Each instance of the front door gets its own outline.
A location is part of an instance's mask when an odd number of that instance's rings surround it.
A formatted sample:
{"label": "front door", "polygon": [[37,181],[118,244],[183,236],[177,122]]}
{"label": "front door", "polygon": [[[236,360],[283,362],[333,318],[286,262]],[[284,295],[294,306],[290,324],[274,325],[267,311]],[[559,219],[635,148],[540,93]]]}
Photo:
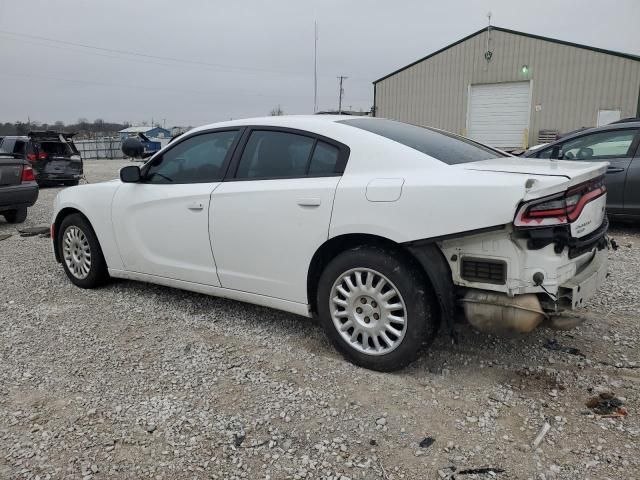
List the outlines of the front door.
{"label": "front door", "polygon": [[622,213],[625,207],[625,183],[630,164],[638,142],[638,129],[614,129],[587,134],[573,138],[543,150],[535,156],[539,158],[555,158],[565,160],[609,162],[606,175],[607,195],[607,210],[611,213]]}
{"label": "front door", "polygon": [[283,131],[254,129],[250,133],[236,167],[236,174],[213,192],[210,228],[213,248],[217,263],[219,277],[223,287],[307,304],[307,277],[310,261],[317,249],[327,240],[334,196],[348,151],[338,145],[308,135]]}
{"label": "front door", "polygon": [[178,141],[168,149],[153,157],[142,170],[142,181],[138,183],[125,183],[118,188],[112,204],[112,221],[118,248],[126,270],[134,272],[208,285],[220,286],[209,237],[209,217],[211,194],[220,184],[238,135],[238,130],[225,130],[194,135]]}

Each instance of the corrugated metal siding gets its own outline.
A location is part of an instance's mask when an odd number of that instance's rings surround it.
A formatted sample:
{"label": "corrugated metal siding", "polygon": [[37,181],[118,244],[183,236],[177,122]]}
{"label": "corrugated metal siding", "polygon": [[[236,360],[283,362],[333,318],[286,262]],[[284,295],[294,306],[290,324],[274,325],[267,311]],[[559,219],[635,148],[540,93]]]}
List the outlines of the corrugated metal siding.
{"label": "corrugated metal siding", "polygon": [[[479,34],[436,55],[378,82],[376,86],[376,116],[391,118],[416,124],[433,126],[457,133],[465,133],[469,85],[476,84],[532,80],[532,90],[529,144],[535,143],[539,129],[553,129],[564,133],[584,126],[596,126],[597,110],[621,110],[623,118],[637,115],[640,86],[640,62],[630,59],[501,31],[493,30],[491,34],[490,49],[493,53],[491,61],[485,62],[486,33]],[[528,74],[522,74],[521,68],[524,64],[530,68]],[[534,105],[540,105],[542,109],[536,113]]]}

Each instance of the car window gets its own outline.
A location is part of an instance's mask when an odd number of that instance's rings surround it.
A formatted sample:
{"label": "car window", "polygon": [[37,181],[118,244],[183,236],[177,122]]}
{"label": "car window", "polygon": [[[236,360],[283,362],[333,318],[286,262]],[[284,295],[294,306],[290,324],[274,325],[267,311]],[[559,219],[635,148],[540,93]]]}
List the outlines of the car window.
{"label": "car window", "polygon": [[13,153],[24,154],[26,153],[26,142],[22,140],[16,140],[15,145],[14,143]]}
{"label": "car window", "polygon": [[53,155],[68,156],[74,154],[73,150],[70,145],[60,142],[54,142],[46,141],[44,142],[36,143],[36,149],[49,155]]}
{"label": "car window", "polygon": [[501,152],[468,139],[447,132],[385,119],[362,118],[358,119],[342,120],[338,122],[371,132],[410,147],[449,165],[472,162],[509,156]]}
{"label": "car window", "polygon": [[258,179],[302,177],[306,175],[309,159],[315,140],[310,137],[285,132],[256,130],[251,133],[243,152],[236,175],[237,178],[254,178]]}
{"label": "car window", "polygon": [[543,151],[536,155],[537,158],[560,158],[566,160],[603,160],[613,158],[623,158],[632,156],[631,147],[637,130],[618,130],[612,131],[600,132],[575,138],[554,146]]}
{"label": "car window", "polygon": [[232,131],[212,132],[191,137],[177,144],[159,157],[152,159],[145,173],[145,182],[161,184],[208,183],[222,180],[224,174],[223,167],[231,146],[237,136],[238,130]]}
{"label": "car window", "polygon": [[327,175],[331,175],[336,173],[336,167],[339,156],[339,148],[321,141],[318,141],[314,150],[310,163],[308,173],[310,175],[316,176]]}

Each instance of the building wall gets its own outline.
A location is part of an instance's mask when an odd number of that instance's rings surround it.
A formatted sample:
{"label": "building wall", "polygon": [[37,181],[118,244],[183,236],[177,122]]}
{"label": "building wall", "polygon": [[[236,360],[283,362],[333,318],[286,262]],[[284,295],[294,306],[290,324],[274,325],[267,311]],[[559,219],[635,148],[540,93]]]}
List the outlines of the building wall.
{"label": "building wall", "polygon": [[[492,29],[490,47],[493,54],[490,62],[485,61],[486,33],[481,33],[434,56],[378,82],[375,86],[376,116],[395,119],[415,124],[432,126],[461,134],[466,133],[467,98],[470,84],[492,83],[531,80],[532,93],[529,136],[531,144],[535,143],[539,129],[551,129],[566,132],[585,126],[595,126],[598,109],[621,110],[622,118],[636,116],[640,86],[640,61],[639,61]],[[530,67],[527,74],[520,72],[523,65]]]}

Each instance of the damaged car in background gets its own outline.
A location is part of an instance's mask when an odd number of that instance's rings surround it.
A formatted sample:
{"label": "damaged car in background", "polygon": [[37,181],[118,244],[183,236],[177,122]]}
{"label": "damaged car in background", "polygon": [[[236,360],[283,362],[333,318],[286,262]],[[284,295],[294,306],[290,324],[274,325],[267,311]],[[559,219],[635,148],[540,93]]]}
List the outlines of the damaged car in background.
{"label": "damaged car in background", "polygon": [[41,186],[56,184],[62,184],[72,186],[77,185],[83,173],[83,160],[72,139],[75,134],[71,133],[61,133],[53,131],[33,131],[24,136],[5,136],[0,143],[0,151],[20,156],[29,162],[33,169],[37,183]]}
{"label": "damaged car in background", "polygon": [[[564,328],[572,326],[555,316],[561,311],[577,309],[595,294],[607,275],[606,164],[520,159],[448,132],[382,119],[323,115],[258,118],[207,125],[189,131],[150,158],[145,164],[122,167],[119,180],[65,189],[56,196],[51,229],[55,256],[72,282],[83,289],[97,287],[112,277],[149,282],[257,304],[317,318],[336,348],[352,362],[371,369],[390,371],[406,366],[433,340],[440,326],[455,337],[454,320],[461,306],[470,324],[485,332],[529,332],[541,325]],[[126,156],[140,156],[144,150],[137,139],[128,139],[122,147]]]}

